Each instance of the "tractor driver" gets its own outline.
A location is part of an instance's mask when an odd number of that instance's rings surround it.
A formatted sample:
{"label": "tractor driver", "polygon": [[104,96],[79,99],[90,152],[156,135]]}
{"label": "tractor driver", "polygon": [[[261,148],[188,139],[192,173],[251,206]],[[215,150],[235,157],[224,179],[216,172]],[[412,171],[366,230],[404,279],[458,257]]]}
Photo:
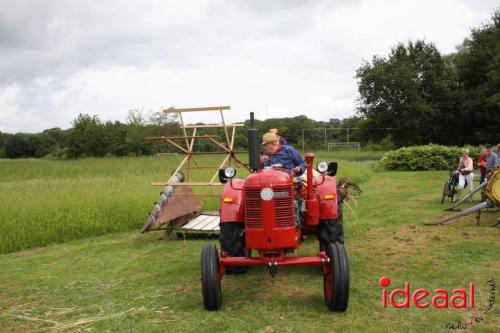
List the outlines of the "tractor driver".
{"label": "tractor driver", "polygon": [[296,149],[289,145],[283,145],[281,144],[278,136],[274,133],[268,132],[263,135],[263,140],[262,145],[264,148],[264,154],[260,158],[261,163],[265,166],[270,166],[274,164],[281,164],[284,170],[288,171],[297,176],[302,174],[305,170],[305,164]]}

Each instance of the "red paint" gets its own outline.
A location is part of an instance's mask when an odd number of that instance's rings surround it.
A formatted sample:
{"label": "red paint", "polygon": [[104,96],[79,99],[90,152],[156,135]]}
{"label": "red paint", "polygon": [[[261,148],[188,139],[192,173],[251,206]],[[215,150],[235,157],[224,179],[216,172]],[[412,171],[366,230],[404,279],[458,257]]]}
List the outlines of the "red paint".
{"label": "red paint", "polygon": [[[313,176],[313,170],[314,154],[309,153],[304,156],[307,164],[308,185],[306,190],[298,192],[290,174],[281,170],[269,169],[263,169],[249,175],[245,180],[235,179],[230,183],[226,184],[222,193],[220,213],[221,217],[221,223],[236,222],[245,222],[245,245],[247,250],[253,249],[259,255],[254,257],[229,257],[227,253],[222,252],[219,264],[219,275],[223,278],[225,266],[294,266],[298,265],[321,266],[324,276],[331,279],[332,271],[328,256],[323,250],[315,256],[299,257],[285,255],[288,250],[298,248],[302,234],[318,235],[319,219],[329,219],[338,217],[336,182],[335,177],[321,176],[314,183]],[[306,210],[302,227],[298,229],[295,201],[303,201]],[[274,194],[271,200],[262,200],[261,191],[265,188],[270,188]],[[335,196],[333,199],[323,199],[326,194]],[[224,202],[224,198],[231,198],[230,202]]]}
{"label": "red paint", "polygon": [[311,200],[315,198],[314,193],[313,180],[313,168],[314,154],[312,153],[306,153],[304,157],[305,157],[305,161],[307,170],[307,199]]}
{"label": "red paint", "polygon": [[[267,169],[260,172],[249,175],[246,180],[244,185],[245,207],[245,236],[247,248],[259,250],[282,250],[286,248],[297,248],[299,244],[297,236],[294,203],[295,191],[292,178],[288,173],[279,170]],[[261,198],[261,190],[265,188],[271,188],[275,194],[280,192],[280,196],[267,201]]]}
{"label": "red paint", "polygon": [[390,285],[390,279],[386,276],[384,276],[379,279],[379,284],[383,287],[388,287],[386,286]]}
{"label": "red paint", "polygon": [[[430,290],[423,288],[416,289],[412,294],[411,290],[411,286],[409,282],[405,282],[404,288],[397,288],[392,290],[389,294],[386,288],[390,285],[390,279],[384,276],[379,279],[379,285],[383,287],[382,292],[382,307],[387,308],[388,299],[391,306],[398,309],[405,308],[409,308],[411,303],[415,308],[426,308],[432,305],[435,309],[450,308],[458,309],[475,308],[475,303],[474,294],[475,290],[474,282],[470,282],[468,290],[465,288],[456,288],[450,293],[445,289],[440,288],[436,289],[432,292]],[[396,301],[398,295],[402,296],[402,301]],[[429,297],[431,298],[429,303]]]}
{"label": "red paint", "polygon": [[[325,176],[320,176],[317,180],[319,185],[317,185],[317,193],[319,200],[319,219],[333,219],[338,218],[337,198],[336,181],[335,177]],[[328,194],[334,194],[334,199],[330,199],[326,200],[323,198]]]}
{"label": "red paint", "polygon": [[[220,219],[221,222],[244,222],[244,201],[242,188],[245,180],[239,179],[232,180],[232,186],[229,182],[225,184],[223,192],[221,196]],[[224,202],[224,198],[232,198],[233,202],[228,203]]]}
{"label": "red paint", "polygon": [[412,301],[414,306],[418,308],[425,308],[429,306],[429,302],[425,302],[421,303],[419,302],[424,299],[431,294],[430,293],[428,290],[421,288],[416,290],[415,290],[412,295]]}

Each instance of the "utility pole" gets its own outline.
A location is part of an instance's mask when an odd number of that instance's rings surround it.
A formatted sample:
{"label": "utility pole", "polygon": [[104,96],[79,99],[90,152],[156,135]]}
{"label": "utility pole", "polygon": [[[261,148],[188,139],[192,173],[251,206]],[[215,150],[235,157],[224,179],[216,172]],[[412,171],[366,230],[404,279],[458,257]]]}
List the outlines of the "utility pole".
{"label": "utility pole", "polygon": [[303,152],[305,155],[305,141],[304,132],[304,128],[302,128],[302,144]]}
{"label": "utility pole", "polygon": [[329,149],[328,148],[327,145],[328,147],[327,142],[327,129],[325,126],[324,131],[324,136],[325,150]]}

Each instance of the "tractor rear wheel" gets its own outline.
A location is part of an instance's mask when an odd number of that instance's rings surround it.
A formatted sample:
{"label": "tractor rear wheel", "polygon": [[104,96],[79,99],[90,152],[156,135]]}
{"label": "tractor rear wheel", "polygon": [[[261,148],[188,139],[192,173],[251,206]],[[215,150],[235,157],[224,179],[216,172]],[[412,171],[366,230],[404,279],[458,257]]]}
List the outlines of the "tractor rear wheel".
{"label": "tractor rear wheel", "polygon": [[[244,226],[244,222],[221,222],[220,225],[220,240],[221,250],[227,252],[230,257],[245,257],[247,253],[245,246]],[[248,267],[244,266],[225,266],[225,274],[242,274],[247,272]]]}
{"label": "tractor rear wheel", "polygon": [[212,311],[219,310],[221,307],[222,302],[221,289],[221,279],[218,273],[219,265],[219,257],[216,245],[210,244],[204,246],[201,253],[201,275],[202,289],[203,303],[206,310]]}
{"label": "tractor rear wheel", "polygon": [[324,275],[324,295],[325,303],[330,310],[333,311],[346,312],[348,305],[350,283],[348,259],[343,244],[336,242],[334,243],[329,243],[326,247],[326,251],[330,259],[329,265],[329,272]]}

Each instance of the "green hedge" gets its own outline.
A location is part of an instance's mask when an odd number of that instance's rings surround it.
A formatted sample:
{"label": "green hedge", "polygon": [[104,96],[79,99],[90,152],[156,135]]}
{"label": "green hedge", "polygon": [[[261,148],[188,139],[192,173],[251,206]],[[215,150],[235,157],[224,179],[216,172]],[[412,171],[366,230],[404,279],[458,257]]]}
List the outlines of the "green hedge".
{"label": "green hedge", "polygon": [[[456,168],[458,164],[459,158],[462,152],[463,148],[455,146],[443,146],[430,144],[428,145],[405,147],[392,151],[386,153],[381,159],[381,163],[385,169],[392,170],[448,170]],[[481,148],[475,147],[466,147],[470,149],[470,156],[475,160],[479,154]]]}

